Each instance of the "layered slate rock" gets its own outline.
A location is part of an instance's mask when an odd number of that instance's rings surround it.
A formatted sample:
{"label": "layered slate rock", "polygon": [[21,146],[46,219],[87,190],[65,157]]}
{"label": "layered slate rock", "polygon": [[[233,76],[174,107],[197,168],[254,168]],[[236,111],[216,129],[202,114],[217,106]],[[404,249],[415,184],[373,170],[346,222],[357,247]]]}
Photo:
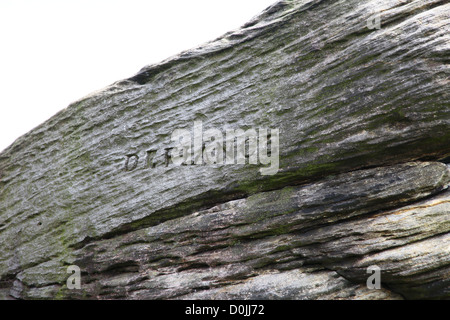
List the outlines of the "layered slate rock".
{"label": "layered slate rock", "polygon": [[[76,102],[18,140],[0,154],[0,297],[22,299],[56,298],[105,299],[348,299],[449,298],[450,265],[449,170],[450,142],[450,16],[450,4],[442,1],[297,1],[279,1],[243,27],[201,47],[182,53],[156,65],[146,67],[133,77],[115,83]],[[170,161],[171,135],[175,129],[193,130],[194,123],[202,121],[204,128],[234,129],[271,128],[280,130],[279,171],[274,175],[261,175],[261,165],[175,165]],[[82,289],[69,290],[66,283],[70,264],[81,267]],[[382,288],[377,290],[366,287],[367,268],[374,265],[381,269]],[[367,28],[376,15],[380,16],[380,28]]]}

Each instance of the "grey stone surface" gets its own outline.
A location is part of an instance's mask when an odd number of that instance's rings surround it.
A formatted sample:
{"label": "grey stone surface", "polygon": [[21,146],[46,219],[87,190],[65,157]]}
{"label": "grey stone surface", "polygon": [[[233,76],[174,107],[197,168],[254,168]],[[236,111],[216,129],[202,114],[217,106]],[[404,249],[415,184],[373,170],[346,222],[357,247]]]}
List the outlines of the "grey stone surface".
{"label": "grey stone surface", "polygon": [[[75,298],[80,299],[183,299],[187,298],[246,299],[346,299],[449,298],[449,175],[450,137],[449,61],[450,53],[450,5],[445,1],[293,1],[280,1],[241,28],[211,42],[144,69],[131,78],[119,81],[74,103],[15,142],[0,155],[0,298],[33,299]],[[166,155],[173,143],[169,140],[174,129],[192,129],[194,121],[202,121],[205,129],[280,128],[280,172],[268,177],[260,174],[260,165],[202,165],[174,166]],[[383,289],[371,290],[366,287],[367,267],[373,265],[381,267]],[[66,267],[75,264],[82,269],[82,289],[68,290]],[[381,11],[381,29],[368,29],[367,21]]]}
{"label": "grey stone surface", "polygon": [[237,299],[241,300],[248,299],[258,300],[263,299],[280,299],[284,300],[289,299],[303,300],[307,299],[336,300],[399,300],[403,298],[384,289],[376,290],[369,290],[366,286],[352,284],[347,281],[334,272],[324,271],[295,269],[280,273],[274,272],[258,275],[253,277],[247,281],[237,284],[218,289],[206,290],[181,297],[184,299],[218,299],[222,300],[233,299]]}

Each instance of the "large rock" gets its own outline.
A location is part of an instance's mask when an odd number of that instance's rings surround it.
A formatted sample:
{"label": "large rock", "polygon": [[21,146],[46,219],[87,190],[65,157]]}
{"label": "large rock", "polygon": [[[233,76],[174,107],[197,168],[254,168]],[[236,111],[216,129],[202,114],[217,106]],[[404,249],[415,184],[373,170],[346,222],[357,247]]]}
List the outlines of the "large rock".
{"label": "large rock", "polygon": [[[450,5],[444,1],[295,1],[280,1],[241,28],[203,46],[141,70],[138,74],[79,100],[15,142],[0,155],[0,298],[72,298],[231,299],[235,298],[332,299],[450,298],[449,182],[450,130],[449,66],[450,46]],[[272,175],[261,174],[261,165],[174,165],[171,160],[174,144],[170,137],[176,128],[194,132],[194,122],[206,129],[279,129],[279,171]],[[70,264],[81,267],[82,289],[69,290],[66,283]],[[378,290],[366,287],[367,269],[373,265],[380,267],[382,288]],[[380,11],[380,29],[373,26]]]}

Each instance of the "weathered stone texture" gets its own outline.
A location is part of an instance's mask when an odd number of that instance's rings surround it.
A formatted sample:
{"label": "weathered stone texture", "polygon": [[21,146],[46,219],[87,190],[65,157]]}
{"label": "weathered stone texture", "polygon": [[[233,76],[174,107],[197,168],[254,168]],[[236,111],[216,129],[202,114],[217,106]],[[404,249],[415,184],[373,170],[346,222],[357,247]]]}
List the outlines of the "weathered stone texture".
{"label": "weathered stone texture", "polygon": [[[278,2],[238,30],[205,45],[142,69],[133,77],[115,83],[76,102],[18,140],[0,154],[0,299],[72,298],[103,299],[385,299],[415,298],[450,299],[450,260],[450,170],[448,166],[450,151],[450,3],[436,0],[332,1],[287,0]],[[176,166],[167,161],[173,129],[192,129],[195,121],[202,121],[205,129],[280,128],[280,169],[276,175],[261,176],[258,165],[198,165]],[[82,269],[82,290],[67,290],[67,266],[75,264]],[[383,289],[373,290],[366,288],[367,268],[373,265],[381,267]],[[369,29],[366,21],[381,11],[381,29]]]}

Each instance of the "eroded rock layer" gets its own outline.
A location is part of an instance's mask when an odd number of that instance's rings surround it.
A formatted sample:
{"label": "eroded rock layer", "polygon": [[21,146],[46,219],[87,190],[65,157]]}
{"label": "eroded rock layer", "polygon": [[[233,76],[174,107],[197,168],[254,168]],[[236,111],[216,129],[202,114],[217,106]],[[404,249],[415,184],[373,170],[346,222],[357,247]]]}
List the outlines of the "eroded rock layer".
{"label": "eroded rock layer", "polygon": [[[146,67],[133,77],[115,83],[76,102],[18,140],[0,154],[0,298],[11,299],[73,298],[89,299],[450,299],[450,170],[449,166],[450,146],[450,5],[445,1],[346,1],[284,1],[278,2],[238,30],[200,47],[183,53],[156,65]],[[171,162],[172,134],[175,129],[193,130],[194,124],[201,122],[206,129],[279,129],[279,171],[273,175],[261,175],[263,165],[177,165]],[[75,264],[81,271],[81,290],[67,288],[67,267]],[[366,284],[369,266],[380,267],[382,289],[370,289]],[[379,16],[379,28],[373,26]]]}

